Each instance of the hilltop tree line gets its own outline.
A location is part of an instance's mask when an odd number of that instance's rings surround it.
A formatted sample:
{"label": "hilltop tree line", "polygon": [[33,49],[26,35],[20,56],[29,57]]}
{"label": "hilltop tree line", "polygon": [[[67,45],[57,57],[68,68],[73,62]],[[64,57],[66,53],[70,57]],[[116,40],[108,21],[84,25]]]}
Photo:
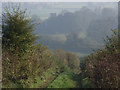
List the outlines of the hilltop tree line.
{"label": "hilltop tree line", "polygon": [[[35,33],[37,33],[37,35],[41,35],[41,39],[37,40],[40,41],[42,41],[44,45],[46,45],[50,47],[50,49],[55,49],[58,47],[64,49],[68,51],[79,52],[91,53],[91,48],[94,49],[98,49],[98,47],[102,47],[102,43],[106,35],[111,35],[110,29],[117,29],[118,24],[117,26],[118,21],[117,19],[117,15],[116,11],[112,8],[109,8],[105,7],[101,9],[92,10],[87,7],[81,7],[80,10],[73,12],[66,11],[59,14],[55,16],[51,17],[50,17],[44,21],[39,25],[36,28]],[[56,36],[56,40],[51,37],[55,35],[57,35]],[[64,39],[63,36],[63,35],[60,34],[64,34]],[[39,20],[37,17],[35,18]],[[57,36],[60,35],[59,38]],[[69,43],[72,42],[73,40],[73,43]],[[54,47],[52,46],[57,45]],[[79,33],[79,37],[78,35]],[[84,51],[83,49],[84,47]],[[75,46],[77,47],[74,47]]]}

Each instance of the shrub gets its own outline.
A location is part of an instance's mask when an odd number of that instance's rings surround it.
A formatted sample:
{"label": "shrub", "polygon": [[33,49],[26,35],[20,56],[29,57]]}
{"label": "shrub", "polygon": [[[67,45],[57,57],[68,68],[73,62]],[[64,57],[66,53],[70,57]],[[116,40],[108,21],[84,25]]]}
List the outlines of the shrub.
{"label": "shrub", "polygon": [[107,37],[107,39],[105,41],[105,45],[106,45],[104,49],[103,50],[99,50],[94,53],[95,54],[90,55],[87,59],[88,60],[86,64],[86,70],[90,79],[91,79],[95,86],[95,87],[104,88],[117,88],[119,87],[120,77],[120,66],[119,68],[120,64],[120,48],[118,44],[119,42],[118,35],[116,31],[113,31],[113,33],[112,37]]}
{"label": "shrub", "polygon": [[[4,15],[3,20],[3,26],[2,24],[3,32],[3,37],[2,58],[2,76],[3,74],[2,82],[3,86],[6,86],[13,87],[8,85],[9,83],[10,85],[9,81],[13,83],[20,84],[20,86],[27,87],[29,87],[29,83],[26,83],[29,77],[35,81],[36,76],[40,75],[39,76],[49,68],[53,67],[53,65],[54,61],[52,61],[53,57],[51,53],[47,47],[41,45],[34,45],[34,44],[36,37],[32,32],[34,29],[33,30],[34,25],[32,24],[30,19],[26,16],[26,11],[22,11],[19,6],[16,8],[12,7],[5,9],[6,13],[2,15]],[[10,12],[9,10],[10,8]]]}

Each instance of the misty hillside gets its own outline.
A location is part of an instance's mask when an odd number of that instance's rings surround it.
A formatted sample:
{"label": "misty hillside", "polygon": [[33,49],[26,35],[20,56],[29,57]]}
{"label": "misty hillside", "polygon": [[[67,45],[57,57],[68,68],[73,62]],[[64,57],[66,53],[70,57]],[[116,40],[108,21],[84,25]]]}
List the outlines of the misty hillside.
{"label": "misty hillside", "polygon": [[111,34],[111,29],[117,29],[117,14],[113,8],[97,8],[94,10],[92,10],[86,7],[84,7],[79,10],[73,13],[66,10],[64,10],[58,15],[55,13],[50,13],[50,17],[46,20],[42,22],[41,23],[41,24],[37,26],[37,28],[35,32],[36,33],[41,37],[40,39],[43,43],[44,44],[48,46],[52,49],[62,48],[68,51],[81,52],[89,53],[93,50],[91,49],[96,49],[100,48],[105,37],[106,36]]}
{"label": "misty hillside", "polygon": [[64,11],[60,14],[57,16],[52,16],[48,19],[42,23],[41,23],[39,27],[38,27],[40,35],[41,33],[44,34],[49,34],[64,33],[68,33],[74,31],[82,31],[82,30],[87,28],[88,24],[89,23],[93,20],[95,19],[96,15],[95,13],[90,10],[86,8],[82,8],[84,9],[81,9],[78,11],[74,13],[68,12],[69,11]]}

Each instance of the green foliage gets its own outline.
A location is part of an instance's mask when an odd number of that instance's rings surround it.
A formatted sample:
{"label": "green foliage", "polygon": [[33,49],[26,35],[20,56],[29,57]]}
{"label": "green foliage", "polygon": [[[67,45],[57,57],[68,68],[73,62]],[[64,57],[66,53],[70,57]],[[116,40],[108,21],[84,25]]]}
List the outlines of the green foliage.
{"label": "green foliage", "polygon": [[80,61],[78,57],[75,53],[69,52],[65,52],[64,50],[58,49],[54,52],[54,54],[57,60],[58,66],[62,68],[63,70],[64,71],[69,70],[69,69],[74,72],[76,73],[80,73]]}
{"label": "green foliage", "polygon": [[120,75],[120,69],[119,69],[120,64],[119,60],[120,62],[120,51],[119,42],[120,44],[118,33],[119,32],[113,31],[113,35],[111,37],[107,37],[107,39],[105,41],[105,45],[106,45],[104,49],[102,50],[95,51],[95,53],[91,55],[87,58],[86,66],[86,70],[88,75],[92,81],[95,86],[94,87],[111,88],[109,87],[113,88],[117,88],[119,87]]}
{"label": "green foliage", "polygon": [[75,88],[76,87],[75,84],[74,80],[72,80],[74,74],[69,72],[65,72],[61,74],[47,87],[50,88]]}
{"label": "green foliage", "polygon": [[91,83],[88,77],[84,78],[83,78],[81,82],[82,86],[81,84],[82,88],[91,88]]}
{"label": "green foliage", "polygon": [[77,55],[73,53],[67,53],[67,54],[68,67],[70,67],[70,69],[76,72],[79,72],[80,70],[79,65],[80,67],[80,61]]}
{"label": "green foliage", "polygon": [[36,77],[41,77],[44,72],[47,72],[48,69],[52,67],[55,67],[54,62],[55,61],[52,61],[53,56],[51,54],[49,50],[45,47],[40,45],[41,46],[36,46],[31,49],[31,53],[26,53],[25,58],[21,61],[18,59],[20,58],[15,56],[15,55],[8,52],[5,52],[5,49],[2,55],[3,57],[3,64],[2,62],[3,68],[2,67],[3,73],[3,86],[5,86],[10,83],[8,82],[9,80],[13,82],[14,83],[22,85],[22,87],[30,87],[29,78],[35,82],[36,82]]}
{"label": "green foliage", "polygon": [[[46,46],[38,45],[33,45],[36,38],[34,34],[32,33],[34,29],[33,30],[34,25],[32,24],[30,19],[26,16],[26,11],[21,10],[19,5],[15,9],[14,5],[13,7],[7,8],[6,7],[5,12],[3,15],[3,27],[2,25],[3,31],[3,44],[2,55],[3,59],[2,63],[3,69],[2,67],[3,73],[2,71],[3,76],[2,81],[3,79],[3,83],[2,83],[4,87],[12,87],[12,85],[17,84],[21,86],[22,87],[29,87],[29,83],[27,83],[27,82],[30,76],[33,81],[36,81],[36,77],[39,76],[41,76],[43,72],[45,72],[48,68],[53,67],[54,67],[54,62],[52,61],[53,57],[51,53],[47,47]],[[13,84],[9,86],[10,83],[14,83]]]}
{"label": "green foliage", "polygon": [[[34,45],[35,39],[36,41],[36,36],[32,33],[34,29],[34,24],[31,23],[31,19],[28,18],[28,16],[26,16],[26,10],[24,10],[24,11],[20,9],[20,6],[16,7],[18,8],[13,7],[7,8],[6,7],[5,12],[3,15],[3,26],[2,24],[3,32],[3,47],[2,52],[3,50],[2,57],[2,67],[3,65],[2,72],[3,76],[2,81],[3,87],[12,88],[24,88],[33,87],[31,88],[40,87],[45,87],[53,80],[56,75],[60,74],[60,75],[54,82],[49,85],[49,87],[59,87],[61,88],[68,87],[66,88],[71,87],[71,88],[76,87],[75,79],[74,81],[73,78],[77,76],[74,75],[80,73],[80,61],[77,55],[73,53],[69,52],[65,52],[64,50],[59,49],[52,53],[48,48],[48,47],[41,45],[43,44]],[[89,85],[85,83],[89,83],[86,81],[82,81],[86,84],[83,86],[87,85]],[[65,71],[73,72],[71,73],[69,73]]]}
{"label": "green foliage", "polygon": [[26,10],[22,10],[21,11],[20,6],[14,7],[16,6],[8,6],[10,7],[6,7],[4,10],[2,24],[3,38],[2,42],[3,46],[3,48],[7,48],[7,50],[13,52],[11,53],[17,54],[21,56],[23,56],[32,46],[33,45],[36,38],[34,34],[32,33],[34,29],[33,30],[34,24],[31,23],[31,19],[27,17],[26,12]]}
{"label": "green foliage", "polygon": [[[25,86],[25,87],[30,87],[30,88],[40,88],[40,87],[44,87],[45,88],[43,85],[45,83],[47,85],[49,84],[49,81],[51,81],[53,78],[50,78],[51,77],[53,76],[54,77],[54,74],[57,74],[55,73],[56,71],[55,69],[52,68],[49,68],[46,72],[41,72],[43,74],[39,76],[37,76],[35,77],[36,80],[32,79],[30,76],[26,82],[26,83],[28,86]],[[49,78],[50,78],[50,79]],[[46,83],[45,82],[46,82]]]}

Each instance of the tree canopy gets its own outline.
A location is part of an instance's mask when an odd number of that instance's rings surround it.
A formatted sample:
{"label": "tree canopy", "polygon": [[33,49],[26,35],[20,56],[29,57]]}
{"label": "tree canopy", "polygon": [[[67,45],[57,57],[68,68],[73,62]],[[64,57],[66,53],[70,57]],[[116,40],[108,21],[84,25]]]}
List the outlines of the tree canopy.
{"label": "tree canopy", "polygon": [[34,24],[31,23],[31,18],[28,17],[26,13],[27,13],[25,8],[25,10],[22,10],[20,7],[20,5],[16,7],[14,6],[10,6],[5,8],[5,13],[3,13],[2,27],[3,33],[3,39],[2,41],[3,45],[3,49],[4,47],[6,48],[14,53],[20,52],[19,53],[19,54],[22,53],[22,54],[26,52],[27,52],[27,51],[34,43],[36,38],[35,34],[32,33],[34,29],[32,28],[34,28]]}

